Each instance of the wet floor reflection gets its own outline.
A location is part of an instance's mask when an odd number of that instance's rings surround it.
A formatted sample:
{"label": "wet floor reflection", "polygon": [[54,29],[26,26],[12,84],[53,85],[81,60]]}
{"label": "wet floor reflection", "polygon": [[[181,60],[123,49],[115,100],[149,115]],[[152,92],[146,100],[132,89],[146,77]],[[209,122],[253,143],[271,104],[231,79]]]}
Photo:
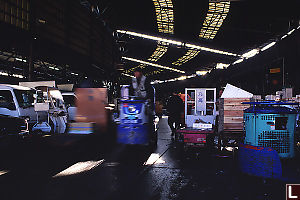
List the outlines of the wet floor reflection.
{"label": "wet floor reflection", "polygon": [[[1,151],[0,168],[9,172],[0,176],[0,182],[2,195],[0,199],[18,199],[22,198],[54,200],[61,199],[129,199],[133,200],[168,199],[176,200],[189,199],[284,199],[285,191],[285,183],[290,182],[295,183],[300,182],[300,169],[297,175],[297,159],[291,162],[283,161],[286,180],[265,180],[240,174],[236,162],[234,154],[230,152],[220,152],[215,149],[199,149],[185,152],[171,141],[170,130],[167,124],[167,118],[162,118],[159,124],[158,146],[155,150],[140,146],[133,146],[119,145],[105,146],[109,143],[100,143],[94,138],[87,138],[69,146],[57,145],[57,140],[51,137],[47,137],[40,139],[29,140],[26,142],[16,143],[8,155]],[[74,165],[77,171],[83,169],[80,173],[75,173],[53,178],[53,176],[69,168]]]}

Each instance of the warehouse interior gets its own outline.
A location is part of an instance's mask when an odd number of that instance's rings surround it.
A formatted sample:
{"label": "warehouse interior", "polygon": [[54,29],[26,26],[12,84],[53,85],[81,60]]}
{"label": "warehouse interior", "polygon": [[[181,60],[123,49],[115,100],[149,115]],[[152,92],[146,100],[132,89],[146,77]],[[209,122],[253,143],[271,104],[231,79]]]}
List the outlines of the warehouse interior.
{"label": "warehouse interior", "polygon": [[200,1],[184,0],[58,0],[0,0],[0,199],[189,199],[300,199],[300,106],[300,81],[298,77],[300,50],[300,2],[296,0],[284,1],[250,0],[206,0]]}

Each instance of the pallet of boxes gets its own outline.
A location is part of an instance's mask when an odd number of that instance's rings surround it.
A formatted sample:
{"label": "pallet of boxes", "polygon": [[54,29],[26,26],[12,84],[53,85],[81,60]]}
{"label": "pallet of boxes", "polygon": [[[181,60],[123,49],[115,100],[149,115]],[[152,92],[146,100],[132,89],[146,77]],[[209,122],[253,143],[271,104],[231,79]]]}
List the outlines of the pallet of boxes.
{"label": "pallet of boxes", "polygon": [[[243,133],[244,128],[243,117],[243,111],[249,107],[249,105],[241,104],[243,102],[250,102],[254,95],[250,93],[232,85],[227,84],[219,100],[219,106],[218,129],[218,146],[220,150],[223,147],[233,147],[237,146],[239,142],[242,142],[244,136]],[[257,98],[259,97],[254,97]]]}

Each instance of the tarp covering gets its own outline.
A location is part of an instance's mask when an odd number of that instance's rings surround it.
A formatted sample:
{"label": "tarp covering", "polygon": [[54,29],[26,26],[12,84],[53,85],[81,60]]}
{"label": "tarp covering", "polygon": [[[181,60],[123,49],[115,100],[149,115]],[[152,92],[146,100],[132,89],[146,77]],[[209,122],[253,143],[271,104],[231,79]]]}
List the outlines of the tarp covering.
{"label": "tarp covering", "polygon": [[246,91],[242,89],[237,87],[230,84],[227,84],[222,94],[221,98],[252,98],[253,96],[253,94]]}
{"label": "tarp covering", "polygon": [[282,168],[280,159],[277,152],[274,150],[268,147],[260,147],[249,145],[240,144],[239,149],[238,161],[241,172],[251,175],[266,178],[281,178],[282,174]]}

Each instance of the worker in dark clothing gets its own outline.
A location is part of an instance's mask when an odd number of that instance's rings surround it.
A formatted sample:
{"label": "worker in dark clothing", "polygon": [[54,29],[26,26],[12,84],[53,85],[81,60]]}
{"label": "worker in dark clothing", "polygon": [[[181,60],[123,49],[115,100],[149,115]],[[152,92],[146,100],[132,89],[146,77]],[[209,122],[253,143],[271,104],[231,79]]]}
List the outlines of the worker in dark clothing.
{"label": "worker in dark clothing", "polygon": [[130,96],[135,96],[138,98],[148,100],[152,103],[155,103],[153,102],[154,96],[154,90],[149,79],[144,76],[142,72],[138,67],[134,72],[134,78],[132,78],[132,81],[129,88],[129,92]]}
{"label": "worker in dark clothing", "polygon": [[147,101],[147,110],[148,110],[147,114],[149,118],[149,123],[151,124],[150,129],[150,137],[152,141],[157,141],[157,134],[154,133],[155,128],[154,125],[155,106],[154,103],[154,89],[151,84],[150,80],[143,75],[142,71],[138,68],[134,70],[134,76],[131,83],[129,87],[129,95],[137,97],[138,99],[142,99]]}
{"label": "worker in dark clothing", "polygon": [[[176,129],[178,129],[180,125],[181,118],[181,114],[183,111],[183,102],[182,100],[176,92],[173,92],[171,96],[168,99],[166,105],[167,110],[168,114],[168,123],[172,131],[172,135],[170,136],[174,136],[175,134]],[[174,125],[175,123],[175,127]]]}

